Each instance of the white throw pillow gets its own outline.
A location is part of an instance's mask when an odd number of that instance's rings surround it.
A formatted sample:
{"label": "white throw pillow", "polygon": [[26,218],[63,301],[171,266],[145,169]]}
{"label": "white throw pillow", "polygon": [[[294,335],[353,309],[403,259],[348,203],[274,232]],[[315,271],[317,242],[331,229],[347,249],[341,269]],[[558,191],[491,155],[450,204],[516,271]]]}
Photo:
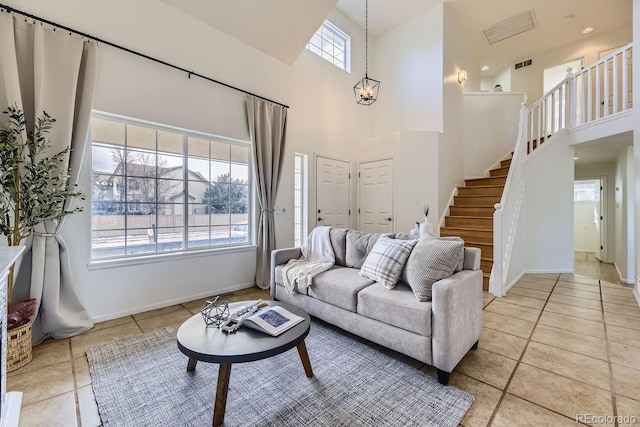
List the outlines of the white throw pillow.
{"label": "white throw pillow", "polygon": [[381,236],[376,243],[368,255],[361,269],[359,274],[382,284],[388,289],[394,288],[404,268],[406,262],[417,240],[398,240],[389,238],[385,236]]}

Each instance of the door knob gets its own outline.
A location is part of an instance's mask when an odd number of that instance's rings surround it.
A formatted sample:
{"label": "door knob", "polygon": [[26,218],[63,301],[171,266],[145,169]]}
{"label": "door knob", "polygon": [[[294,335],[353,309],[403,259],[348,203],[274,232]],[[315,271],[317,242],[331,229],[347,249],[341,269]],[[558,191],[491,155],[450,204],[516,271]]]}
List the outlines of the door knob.
{"label": "door knob", "polygon": [[390,221],[392,221],[392,218],[391,217],[387,217],[386,219],[385,217],[385,220]]}
{"label": "door knob", "polygon": [[323,221],[323,218],[319,217],[316,219],[319,221]]}

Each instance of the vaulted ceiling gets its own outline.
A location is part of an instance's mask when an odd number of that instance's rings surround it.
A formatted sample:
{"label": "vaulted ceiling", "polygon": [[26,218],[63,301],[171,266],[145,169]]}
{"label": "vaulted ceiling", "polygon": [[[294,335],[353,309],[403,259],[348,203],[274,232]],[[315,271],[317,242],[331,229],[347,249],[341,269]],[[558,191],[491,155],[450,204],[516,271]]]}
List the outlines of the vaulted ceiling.
{"label": "vaulted ceiling", "polygon": [[[480,62],[492,66],[484,75],[490,75],[505,68],[508,64],[534,56],[540,52],[602,34],[617,28],[632,25],[632,0],[443,0],[453,12],[459,29],[473,45],[479,56]],[[210,0],[160,0],[244,42],[286,63],[293,64],[313,34],[335,7],[357,24],[364,27],[365,0],[315,0],[311,1],[291,0],[236,0],[232,1]],[[442,0],[369,0],[369,27],[372,38],[378,36],[437,5]],[[482,30],[505,19],[530,10],[535,14],[536,28],[492,45],[487,42]],[[581,32],[586,27],[594,27],[593,31],[587,35]]]}
{"label": "vaulted ceiling", "polygon": [[[603,34],[618,28],[632,25],[632,1],[624,0],[443,0],[455,14],[458,29],[466,34],[466,39],[472,43],[481,63],[492,66],[484,75],[491,75],[520,60],[527,59],[541,52]],[[369,0],[369,30],[372,35],[379,35],[440,3],[440,0]],[[537,28],[491,45],[485,37],[482,30],[505,19],[530,10],[534,11]],[[365,15],[365,0],[340,0],[336,7],[354,21],[364,23]],[[591,33],[583,34],[582,30],[587,27],[595,28]]]}
{"label": "vaulted ceiling", "polygon": [[288,0],[160,0],[191,16],[265,53],[286,63],[292,64],[298,57],[312,36],[336,5],[337,0],[316,0],[310,1]]}

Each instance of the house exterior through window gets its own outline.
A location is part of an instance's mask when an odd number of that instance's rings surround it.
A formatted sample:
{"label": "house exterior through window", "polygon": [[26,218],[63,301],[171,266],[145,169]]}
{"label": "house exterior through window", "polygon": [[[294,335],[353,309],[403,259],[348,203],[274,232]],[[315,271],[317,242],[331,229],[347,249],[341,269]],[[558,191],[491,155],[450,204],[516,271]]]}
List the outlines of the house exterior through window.
{"label": "house exterior through window", "polygon": [[251,244],[251,225],[249,220],[252,202],[249,143],[103,113],[94,112],[90,129],[92,161],[92,187],[91,191],[92,213],[91,260],[118,259]]}

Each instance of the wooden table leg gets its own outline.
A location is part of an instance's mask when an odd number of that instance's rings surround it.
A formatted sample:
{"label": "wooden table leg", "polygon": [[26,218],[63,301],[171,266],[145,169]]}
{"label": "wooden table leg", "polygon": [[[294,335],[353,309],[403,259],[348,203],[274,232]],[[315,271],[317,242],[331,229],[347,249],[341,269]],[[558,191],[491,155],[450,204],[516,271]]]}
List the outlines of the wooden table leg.
{"label": "wooden table leg", "polygon": [[189,372],[194,371],[196,367],[197,361],[196,359],[190,358],[188,359],[187,370]]}
{"label": "wooden table leg", "polygon": [[308,354],[304,340],[297,345],[297,349],[305,371],[306,376],[310,378],[314,376]]}
{"label": "wooden table leg", "polygon": [[223,424],[225,415],[227,396],[229,383],[232,364],[220,364],[219,369],[217,387],[214,410],[213,423],[213,427],[217,427]]}

